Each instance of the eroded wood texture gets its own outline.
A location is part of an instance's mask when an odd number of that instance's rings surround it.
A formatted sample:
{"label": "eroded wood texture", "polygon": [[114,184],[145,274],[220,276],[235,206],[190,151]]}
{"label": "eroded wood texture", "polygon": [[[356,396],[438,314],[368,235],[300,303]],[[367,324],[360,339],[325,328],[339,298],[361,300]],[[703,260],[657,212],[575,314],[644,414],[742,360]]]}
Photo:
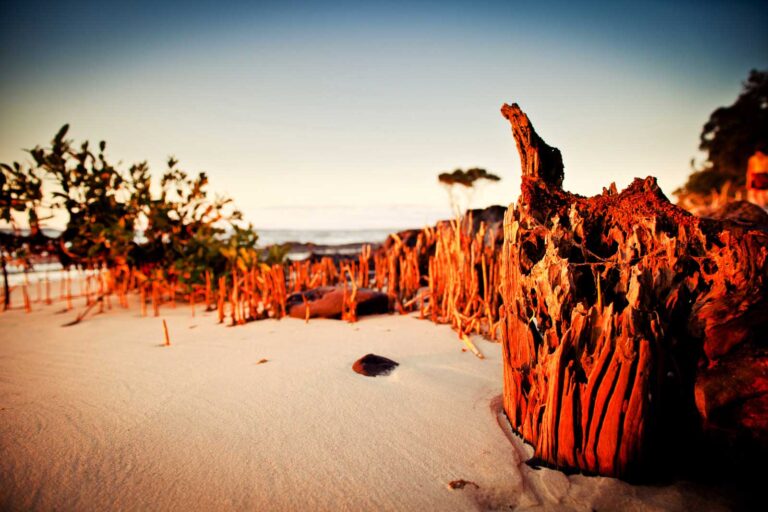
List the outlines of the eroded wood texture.
{"label": "eroded wood texture", "polygon": [[[768,237],[763,229],[751,225],[694,217],[669,202],[652,177],[637,180],[619,194],[613,185],[598,196],[586,198],[565,192],[561,187],[563,175],[562,157],[536,134],[527,116],[516,105],[504,106],[501,113],[510,121],[523,166],[522,191],[517,204],[509,208],[505,218],[502,263],[502,293],[506,316],[504,343],[504,407],[513,426],[535,449],[535,458],[554,466],[632,479],[654,470],[661,457],[676,458],[675,446],[708,431],[734,431],[765,447],[767,372],[764,340],[768,331]],[[735,379],[733,371],[745,376]]]}

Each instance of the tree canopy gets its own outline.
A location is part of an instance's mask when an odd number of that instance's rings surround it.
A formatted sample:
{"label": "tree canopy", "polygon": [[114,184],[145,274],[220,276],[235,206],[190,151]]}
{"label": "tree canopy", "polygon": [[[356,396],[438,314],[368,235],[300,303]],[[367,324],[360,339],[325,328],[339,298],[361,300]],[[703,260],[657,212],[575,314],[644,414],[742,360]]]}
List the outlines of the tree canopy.
{"label": "tree canopy", "polygon": [[454,185],[458,185],[466,187],[473,187],[478,180],[499,181],[501,178],[495,174],[489,173],[484,169],[480,168],[470,168],[465,171],[461,169],[456,169],[451,173],[446,172],[438,175],[438,181],[443,184],[450,186]]}
{"label": "tree canopy", "polygon": [[768,71],[752,70],[743,85],[743,90],[733,105],[716,109],[703,127],[700,137],[700,149],[707,152],[707,158],[701,167],[694,171],[679,192],[698,193],[708,193],[722,188],[725,183],[729,181],[738,186],[744,186],[748,159],[757,151],[768,152]]}
{"label": "tree canopy", "polygon": [[[227,198],[211,197],[205,172],[192,177],[179,168],[176,158],[169,158],[167,169],[154,188],[148,164],[143,161],[123,170],[106,158],[106,144],[102,140],[94,150],[87,140],[78,146],[66,137],[69,127],[65,124],[46,147],[37,146],[28,152],[33,161],[26,165],[20,163],[0,164],[0,222],[9,227],[0,231],[0,262],[3,269],[9,260],[30,267],[34,256],[54,257],[65,267],[76,265],[82,267],[119,267],[127,265],[146,270],[159,269],[179,281],[200,282],[208,269],[219,275],[236,266],[242,267],[260,259],[255,247],[257,237],[251,226],[243,224],[240,213]],[[63,218],[66,224],[63,231],[45,230],[44,221],[54,217]],[[270,253],[263,255],[268,259],[278,256]]]}

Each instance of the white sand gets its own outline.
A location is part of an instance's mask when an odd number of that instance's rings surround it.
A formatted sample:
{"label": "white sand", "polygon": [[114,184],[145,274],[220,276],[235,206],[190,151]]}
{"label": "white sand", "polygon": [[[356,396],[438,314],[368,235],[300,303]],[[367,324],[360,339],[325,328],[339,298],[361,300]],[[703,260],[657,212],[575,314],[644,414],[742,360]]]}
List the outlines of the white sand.
{"label": "white sand", "polygon": [[[354,325],[323,319],[306,324],[299,320],[265,321],[234,328],[217,325],[211,313],[191,318],[188,308],[163,309],[174,345],[163,348],[160,319],[138,317],[138,311],[115,309],[72,327],[59,327],[75,315],[54,313],[60,306],[39,306],[29,315],[17,310],[0,314],[0,509],[23,510],[475,510],[479,509],[600,510],[655,510],[718,509],[718,502],[690,486],[637,487],[612,479],[565,475],[554,470],[534,470],[521,463],[532,452],[519,441],[509,442],[488,405],[501,391],[500,346],[476,340],[487,359],[483,361],[464,351],[450,328],[411,318],[392,316],[365,319]],[[351,371],[352,362],[370,351],[401,363],[389,377],[366,378]],[[448,489],[447,483],[460,478],[475,482],[480,488]]]}

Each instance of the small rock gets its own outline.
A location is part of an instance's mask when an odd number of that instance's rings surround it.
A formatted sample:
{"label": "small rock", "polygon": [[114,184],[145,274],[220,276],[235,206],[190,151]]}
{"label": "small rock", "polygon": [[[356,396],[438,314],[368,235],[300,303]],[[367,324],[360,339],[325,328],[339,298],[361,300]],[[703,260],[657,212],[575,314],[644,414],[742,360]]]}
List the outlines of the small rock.
{"label": "small rock", "polygon": [[[320,287],[305,291],[291,294],[286,301],[286,308],[289,316],[301,319],[305,318],[307,306],[309,309],[309,318],[317,317],[339,319],[341,315],[344,296],[345,292],[342,286],[338,287]],[[388,296],[384,293],[369,289],[358,288],[356,299],[356,314],[360,316],[376,314],[387,314],[390,310]],[[345,293],[351,294],[349,287]]]}
{"label": "small rock", "polygon": [[723,220],[727,220],[756,225],[757,226],[768,227],[768,214],[764,209],[757,205],[746,201],[731,201],[709,215],[713,218]]}
{"label": "small rock", "polygon": [[352,369],[356,372],[362,375],[374,377],[380,375],[385,376],[392,372],[399,364],[399,363],[384,357],[372,354],[368,354],[357,360],[352,366]]}

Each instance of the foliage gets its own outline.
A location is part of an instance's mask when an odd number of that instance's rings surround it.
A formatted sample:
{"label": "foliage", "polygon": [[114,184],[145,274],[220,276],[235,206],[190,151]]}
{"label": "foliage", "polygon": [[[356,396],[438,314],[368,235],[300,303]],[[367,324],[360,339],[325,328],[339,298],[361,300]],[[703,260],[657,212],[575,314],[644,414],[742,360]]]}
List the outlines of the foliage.
{"label": "foliage", "polygon": [[269,265],[284,263],[291,249],[291,244],[272,244],[261,255],[261,261]]}
{"label": "foliage", "polygon": [[39,229],[39,220],[38,212],[42,198],[42,181],[34,170],[25,170],[17,161],[10,165],[0,163],[0,220],[12,225],[14,224],[14,214],[27,214],[27,224],[33,229]]}
{"label": "foliage", "polygon": [[[250,225],[242,226],[242,216],[227,198],[211,197],[208,191],[208,179],[204,172],[192,177],[178,167],[178,161],[170,157],[167,170],[161,177],[157,193],[153,193],[152,175],[146,162],[135,164],[124,171],[109,162],[105,154],[106,144],[100,141],[97,151],[92,151],[87,140],[78,147],[65,137],[69,128],[66,124],[55,136],[48,147],[36,147],[29,151],[33,165],[0,164],[0,220],[11,226],[10,232],[1,232],[2,259],[18,257],[25,248],[29,254],[42,254],[46,249],[54,254],[64,266],[77,265],[85,267],[119,267],[127,264],[147,270],[165,269],[179,280],[189,282],[202,282],[207,269],[219,275],[236,265],[250,265],[259,258],[255,246],[257,236]],[[65,229],[58,235],[45,234],[42,221],[61,214],[67,219]],[[19,229],[19,223],[25,224],[30,229]]]}
{"label": "foliage", "polygon": [[131,200],[135,166],[127,176],[107,161],[104,152],[107,146],[102,140],[99,144],[97,153],[92,152],[87,141],[75,148],[71,140],[65,138],[68,128],[66,124],[56,135],[48,148],[35,147],[30,152],[36,166],[30,172],[38,171],[53,184],[49,209],[66,213],[67,223],[59,241],[61,256],[66,261],[92,266],[102,264],[125,263],[125,256],[132,247],[136,221],[142,206]]}
{"label": "foliage", "polygon": [[226,271],[228,260],[234,257],[226,251],[232,248],[254,251],[256,236],[250,226],[242,228],[237,224],[242,218],[241,213],[232,207],[231,200],[224,198],[210,198],[207,190],[208,179],[204,172],[193,178],[177,167],[178,161],[171,157],[168,162],[168,169],[161,178],[159,196],[153,197],[146,193],[150,185],[149,173],[142,174],[141,186],[136,190],[137,201],[148,204],[145,213],[147,227],[143,232],[144,240],[131,255],[132,262],[157,265],[166,268],[173,268],[182,281],[201,282],[206,270],[212,270],[217,274]]}
{"label": "foliage", "polygon": [[[0,164],[0,222],[7,225],[8,229],[0,230],[0,265],[5,283],[4,290],[4,308],[7,308],[10,298],[7,282],[6,264],[10,263],[31,268],[31,255],[36,254],[44,254],[52,249],[41,229],[41,222],[47,218],[41,218],[41,213],[43,197],[41,176],[33,169],[27,169],[17,162],[11,164]],[[21,217],[27,228],[22,229],[16,221]]]}
{"label": "foliage", "polygon": [[457,169],[450,173],[442,173],[438,175],[438,181],[441,183],[449,186],[458,185],[471,188],[480,180],[499,181],[501,178],[496,175],[489,173],[484,169],[480,168],[471,168],[465,171],[461,169]]}
{"label": "foliage", "polygon": [[233,230],[228,239],[224,242],[223,247],[220,252],[226,259],[230,266],[244,272],[248,269],[253,267],[259,260],[259,253],[254,249],[257,239],[256,235],[250,225],[246,229],[233,224]]}
{"label": "foliage", "polygon": [[677,193],[709,193],[713,190],[719,190],[729,181],[738,186],[744,186],[748,159],[757,151],[768,152],[768,71],[752,70],[743,86],[743,90],[733,105],[719,108],[713,112],[702,130],[700,138],[700,149],[708,153],[707,159],[701,168],[695,170],[686,183]]}

